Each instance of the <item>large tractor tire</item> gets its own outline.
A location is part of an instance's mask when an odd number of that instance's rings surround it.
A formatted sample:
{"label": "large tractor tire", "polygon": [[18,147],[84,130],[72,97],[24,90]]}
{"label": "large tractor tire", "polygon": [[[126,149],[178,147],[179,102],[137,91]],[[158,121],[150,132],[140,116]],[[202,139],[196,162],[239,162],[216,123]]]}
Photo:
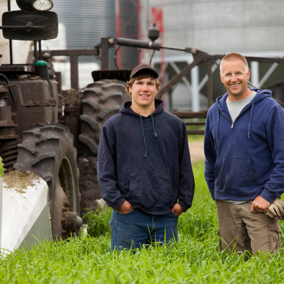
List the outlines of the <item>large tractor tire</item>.
{"label": "large tractor tire", "polygon": [[81,132],[79,136],[80,148],[80,157],[86,158],[90,156],[97,156],[99,140],[101,130],[107,119],[118,113],[122,105],[127,100],[131,100],[125,89],[125,82],[121,81],[107,80],[101,80],[90,84],[86,87],[83,93],[82,108],[82,115],[80,116]]}
{"label": "large tractor tire", "polygon": [[81,129],[79,137],[80,148],[79,152],[80,156],[78,163],[80,170],[80,190],[82,198],[81,201],[81,217],[86,213],[87,208],[96,211],[97,207],[96,199],[101,199],[101,194],[98,186],[97,175],[96,160],[101,130],[107,119],[118,113],[122,105],[126,101],[131,99],[125,89],[126,84],[123,81],[111,80],[106,79],[97,81],[88,85],[83,92],[82,109],[82,114],[80,117],[80,125]]}
{"label": "large tractor tire", "polygon": [[81,220],[77,215],[80,211],[79,175],[79,171],[77,167],[77,151],[73,145],[73,136],[67,127],[54,123],[49,124],[38,124],[31,126],[27,130],[22,133],[22,143],[18,145],[18,154],[17,163],[14,164],[14,168],[33,172],[46,181],[49,187],[49,200],[52,228],[53,239],[65,239],[71,236],[71,234],[75,235],[79,228]]}

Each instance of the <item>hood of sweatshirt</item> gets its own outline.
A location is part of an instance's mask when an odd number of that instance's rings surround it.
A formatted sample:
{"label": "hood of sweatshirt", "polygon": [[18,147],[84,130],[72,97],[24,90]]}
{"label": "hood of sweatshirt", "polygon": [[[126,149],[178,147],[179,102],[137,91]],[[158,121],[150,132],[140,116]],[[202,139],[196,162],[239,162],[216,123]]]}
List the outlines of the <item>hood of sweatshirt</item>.
{"label": "hood of sweatshirt", "polygon": [[[140,117],[142,115],[140,115],[136,113],[131,109],[131,106],[132,102],[130,101],[126,101],[122,106],[120,110],[120,113],[128,114]],[[155,99],[155,104],[156,110],[151,114],[153,117],[163,112],[164,105],[162,100],[158,99]]]}
{"label": "hood of sweatshirt", "polygon": [[[131,108],[132,101],[128,101],[124,103],[120,110],[120,114],[121,113],[132,115],[139,117],[141,124],[141,130],[143,137],[145,149],[144,159],[145,158],[147,157],[147,145],[144,132],[143,119],[144,117],[144,119],[147,118],[135,113]],[[163,101],[159,99],[155,99],[155,104],[156,110],[148,117],[151,117],[152,122],[152,126],[155,139],[159,137],[157,132],[156,131],[155,127],[154,116],[155,116],[162,113],[163,111]]]}
{"label": "hood of sweatshirt", "polygon": [[[256,104],[266,98],[272,96],[271,90],[252,89],[251,89],[250,90],[255,92],[257,93],[253,100],[252,100],[250,104]],[[228,96],[228,95],[227,91],[223,96],[218,97],[216,100],[216,104],[217,104],[220,111],[228,111],[227,108],[226,104],[226,100]]]}

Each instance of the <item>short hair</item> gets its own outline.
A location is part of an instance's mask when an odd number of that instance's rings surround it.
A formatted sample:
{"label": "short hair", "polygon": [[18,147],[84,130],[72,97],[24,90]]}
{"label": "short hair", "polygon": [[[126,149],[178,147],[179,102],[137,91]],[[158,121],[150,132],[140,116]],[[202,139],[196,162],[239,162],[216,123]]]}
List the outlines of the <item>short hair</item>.
{"label": "short hair", "polygon": [[220,63],[220,72],[222,75],[223,64],[225,61],[232,60],[241,60],[244,64],[244,65],[246,72],[247,73],[249,69],[248,64],[246,58],[242,55],[238,53],[231,53],[226,55],[222,58],[222,59]]}
{"label": "short hair", "polygon": [[136,79],[137,80],[141,80],[146,78],[150,78],[154,80],[156,85],[157,90],[160,90],[160,87],[161,83],[157,80],[159,79],[155,78],[152,74],[147,73],[143,73],[139,72],[139,74],[134,77],[128,81],[127,80],[126,86],[126,90],[131,97],[131,93],[129,92],[129,88],[132,87],[132,86]]}

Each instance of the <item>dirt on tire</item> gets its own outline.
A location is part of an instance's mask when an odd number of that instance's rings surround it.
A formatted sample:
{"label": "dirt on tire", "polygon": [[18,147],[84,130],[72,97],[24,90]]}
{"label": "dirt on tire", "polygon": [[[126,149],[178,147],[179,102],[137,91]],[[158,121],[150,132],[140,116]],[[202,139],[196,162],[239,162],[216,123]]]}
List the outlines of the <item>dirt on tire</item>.
{"label": "dirt on tire", "polygon": [[127,100],[131,100],[125,89],[125,82],[113,80],[100,80],[88,85],[83,92],[82,109],[82,114],[80,117],[81,131],[79,137],[80,147],[79,156],[86,158],[92,156],[97,156],[100,134],[102,127],[109,118],[118,113],[122,105]]}
{"label": "dirt on tire", "polygon": [[118,113],[122,105],[126,101],[131,99],[125,89],[126,84],[122,81],[105,79],[97,81],[88,85],[83,91],[82,110],[82,114],[80,117],[80,125],[81,129],[79,137],[80,146],[79,155],[78,166],[80,170],[80,181],[81,203],[81,217],[86,213],[88,209],[95,211],[97,210],[97,204],[96,199],[102,199],[98,184],[97,175],[97,155],[101,129],[107,120],[114,115]]}
{"label": "dirt on tire", "polygon": [[[79,215],[80,209],[79,174],[77,166],[77,151],[73,144],[73,136],[70,132],[68,127],[54,123],[48,124],[38,124],[29,126],[27,130],[22,132],[22,143],[18,145],[18,156],[17,161],[14,165],[14,168],[32,172],[39,176],[47,182],[49,189],[49,202],[51,215],[53,239],[63,236],[62,221],[62,210],[77,212]],[[61,189],[62,193],[57,191]],[[60,188],[58,184],[61,184]]]}
{"label": "dirt on tire", "polygon": [[[96,211],[98,209],[96,200],[102,198],[99,187],[97,177],[97,158],[92,156],[85,158],[78,158],[78,165],[80,172],[80,180],[79,184],[81,195],[81,209],[80,214],[82,217],[86,214],[88,210]],[[84,218],[84,224],[86,221]]]}

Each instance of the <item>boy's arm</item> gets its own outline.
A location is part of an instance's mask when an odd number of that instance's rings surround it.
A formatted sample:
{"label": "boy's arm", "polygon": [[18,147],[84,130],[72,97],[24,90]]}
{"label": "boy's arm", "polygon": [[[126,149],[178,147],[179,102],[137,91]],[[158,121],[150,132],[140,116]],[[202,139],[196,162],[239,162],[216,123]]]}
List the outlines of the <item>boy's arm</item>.
{"label": "boy's arm", "polygon": [[182,208],[185,213],[189,207],[191,207],[194,194],[194,188],[195,186],[193,173],[190,159],[190,155],[189,151],[188,144],[187,130],[184,122],[179,130],[179,190],[178,199],[179,199],[178,203]]}
{"label": "boy's arm", "polygon": [[106,204],[116,210],[126,201],[122,196],[120,191],[117,187],[117,181],[116,158],[116,143],[111,134],[112,126],[107,126],[105,125],[102,129],[100,137],[100,141],[99,145],[97,161],[97,173],[100,191],[101,191],[102,197],[105,200]]}

